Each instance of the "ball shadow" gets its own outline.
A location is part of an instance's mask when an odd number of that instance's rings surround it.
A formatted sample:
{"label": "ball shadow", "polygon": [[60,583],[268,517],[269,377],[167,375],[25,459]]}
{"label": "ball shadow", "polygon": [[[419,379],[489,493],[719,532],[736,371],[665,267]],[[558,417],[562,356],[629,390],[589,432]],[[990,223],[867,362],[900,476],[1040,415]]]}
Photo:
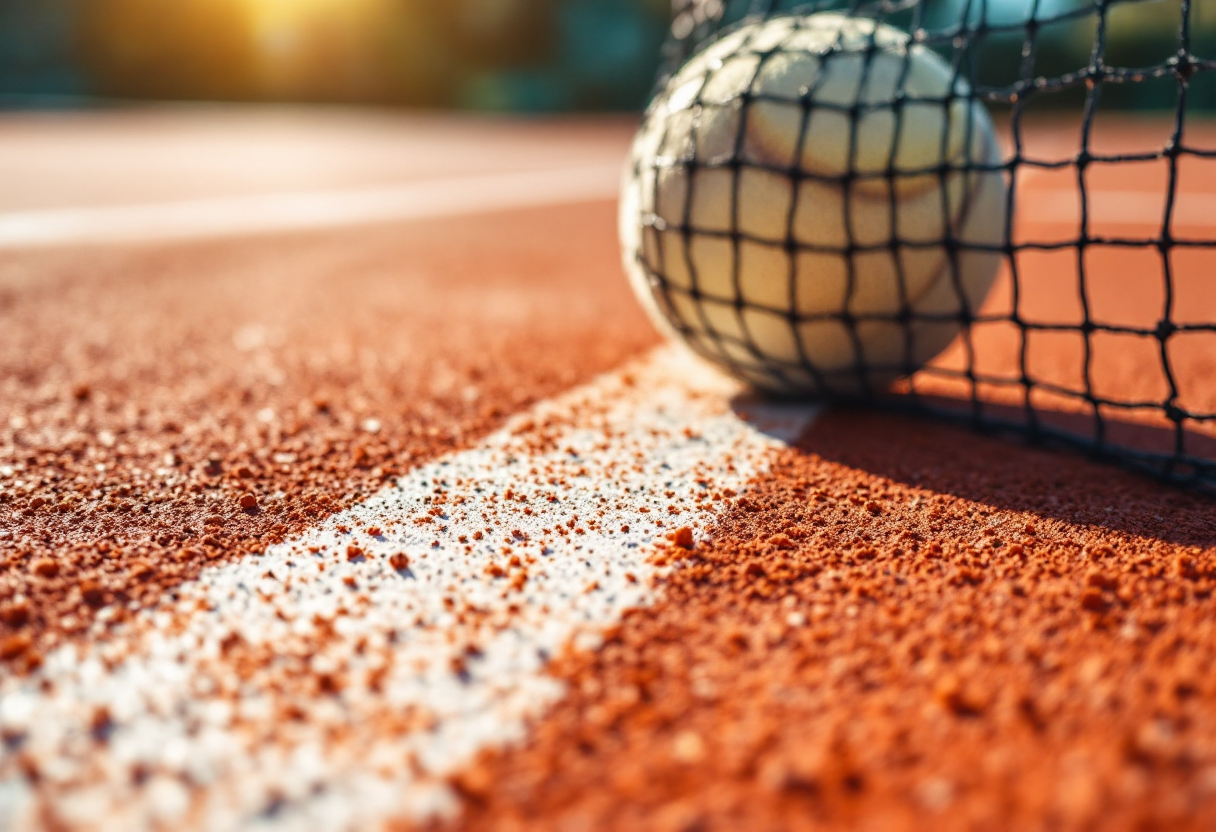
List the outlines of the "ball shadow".
{"label": "ball shadow", "polygon": [[[1209,547],[1216,545],[1216,501],[1203,494],[1163,483],[1068,449],[1046,447],[1016,438],[992,435],[933,417],[850,406],[830,406],[768,400],[748,392],[732,399],[733,412],[756,429],[789,445],[798,452],[812,455],[907,486],[1005,509],[1029,512],[1043,518],[1096,527],[1180,545]],[[799,413],[804,421],[817,415],[805,430],[791,433]],[[1140,424],[1126,428],[1147,432],[1154,443],[1164,439]]]}

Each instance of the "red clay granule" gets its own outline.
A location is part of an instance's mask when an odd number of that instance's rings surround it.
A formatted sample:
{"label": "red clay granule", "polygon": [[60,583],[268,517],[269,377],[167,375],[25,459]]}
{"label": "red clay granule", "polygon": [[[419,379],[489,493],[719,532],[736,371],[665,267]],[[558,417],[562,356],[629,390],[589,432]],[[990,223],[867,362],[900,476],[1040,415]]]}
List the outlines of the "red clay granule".
{"label": "red clay granule", "polygon": [[467,801],[460,830],[600,830],[1212,830],[1216,823],[1216,515],[1210,501],[1071,457],[1029,449],[914,420],[840,412],[822,418],[798,449],[778,453],[774,469],[722,518],[710,541],[693,552],[660,582],[657,605],[629,613],[597,652],[566,652],[551,667],[569,692],[516,749],[483,755],[477,764],[494,787]]}
{"label": "red clay granule", "polygon": [[43,557],[35,559],[31,564],[30,571],[35,575],[42,578],[53,578],[58,575],[59,570],[58,563],[52,558]]}
{"label": "red clay granule", "polygon": [[95,609],[105,605],[107,601],[105,588],[97,581],[89,579],[83,579],[79,585],[79,591],[80,597],[87,606]]}
{"label": "red clay granule", "polygon": [[0,606],[0,621],[12,628],[17,629],[23,627],[30,620],[31,608],[29,601],[24,598],[19,598]]}
{"label": "red clay granule", "polygon": [[675,531],[670,535],[670,539],[673,545],[683,549],[690,550],[694,548],[695,544],[692,528],[687,527],[681,527]]}
{"label": "red clay granule", "polygon": [[256,495],[252,493],[246,493],[240,497],[239,502],[240,507],[247,510],[256,508],[258,505],[258,499]]}
{"label": "red clay granule", "polygon": [[0,253],[0,610],[27,609],[25,614],[0,615],[0,638],[20,634],[42,648],[89,631],[103,606],[151,603],[210,563],[251,555],[366,497],[407,469],[475,441],[517,411],[619,364],[656,340],[620,275],[610,203],[297,236],[169,245]]}
{"label": "red clay granule", "polygon": [[32,645],[32,641],[29,635],[25,633],[20,633],[0,638],[0,659],[10,660],[23,656]]}

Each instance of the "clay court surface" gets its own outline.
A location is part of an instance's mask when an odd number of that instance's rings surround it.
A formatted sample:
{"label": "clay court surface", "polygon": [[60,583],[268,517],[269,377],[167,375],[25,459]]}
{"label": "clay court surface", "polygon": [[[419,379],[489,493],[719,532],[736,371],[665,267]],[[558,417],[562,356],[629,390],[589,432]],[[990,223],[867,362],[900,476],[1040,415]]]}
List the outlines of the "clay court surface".
{"label": "clay court surface", "polygon": [[[0,756],[0,829],[765,829],[1211,829],[1216,827],[1216,519],[1211,499],[1095,462],[913,417],[760,402],[661,343],[621,276],[615,226],[615,176],[634,126],[628,119],[505,121],[286,110],[158,110],[0,118]],[[1159,250],[1096,246],[1088,254],[1094,319],[1152,328],[1165,304]],[[1092,236],[1159,237],[1166,162],[1094,167],[1089,183]],[[1075,170],[1029,172],[1019,186],[1018,241],[1074,238],[1079,217]],[[1094,340],[1093,384],[1130,402],[1161,397],[1160,353],[1128,335]],[[1077,323],[1076,250],[1022,253],[1024,318]],[[1216,250],[1175,248],[1175,322],[1216,322]],[[1182,159],[1175,237],[1216,236],[1216,160]],[[1216,413],[1216,345],[1196,334],[1178,343],[1179,399],[1194,413]],[[1044,332],[1029,350],[1035,371],[1065,390],[1080,383],[1073,335]],[[1096,150],[1159,150],[1171,125],[1144,120],[1101,123]],[[978,364],[991,379],[1017,378],[1015,332],[977,332]],[[1028,156],[1062,159],[1076,151],[1076,126],[1066,121],[1028,126]],[[1216,129],[1198,124],[1185,135],[1191,146],[1216,149]],[[951,382],[927,378],[927,390],[959,396]],[[1007,275],[991,307],[1011,302]],[[1213,433],[1196,422],[1196,448]]]}

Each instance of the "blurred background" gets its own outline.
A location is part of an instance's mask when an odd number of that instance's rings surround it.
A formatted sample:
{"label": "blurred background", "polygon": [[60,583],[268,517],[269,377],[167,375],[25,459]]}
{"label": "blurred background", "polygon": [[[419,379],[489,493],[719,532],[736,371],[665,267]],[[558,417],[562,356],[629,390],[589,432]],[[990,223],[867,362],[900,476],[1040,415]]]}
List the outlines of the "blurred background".
{"label": "blurred background", "polygon": [[[737,20],[756,0],[676,0],[674,23],[670,0],[0,0],[0,108],[56,107],[118,99],[320,102],[524,112],[637,109],[645,102],[670,24],[687,39],[708,15]],[[1040,27],[1032,60],[1034,74],[1057,78],[1087,66],[1101,7],[1106,8],[1107,64],[1136,68],[1158,66],[1178,53],[1181,0],[1118,3],[1077,0],[930,0],[922,5],[922,23],[946,31],[961,21],[991,29],[973,41],[978,78],[996,88],[1017,79],[1024,60],[1025,22],[1035,18]],[[1173,108],[1178,84],[1173,75],[1137,85],[1107,85],[1103,105],[1142,109]],[[1190,0],[1189,33],[1193,54],[1216,59],[1216,0]],[[1195,75],[1188,104],[1191,109],[1216,110],[1216,72]],[[1057,103],[1073,106],[1080,87]]]}
{"label": "blurred background", "polygon": [[635,108],[650,88],[670,12],[669,0],[0,0],[0,102],[11,106],[42,106],[96,98],[252,101],[329,102],[522,111],[615,110]]}

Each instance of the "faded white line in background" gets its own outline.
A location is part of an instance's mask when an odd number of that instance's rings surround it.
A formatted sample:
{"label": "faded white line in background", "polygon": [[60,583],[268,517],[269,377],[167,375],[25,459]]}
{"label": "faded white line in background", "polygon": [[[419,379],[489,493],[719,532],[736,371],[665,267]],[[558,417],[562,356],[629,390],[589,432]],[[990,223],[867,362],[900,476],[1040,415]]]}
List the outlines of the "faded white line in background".
{"label": "faded white line in background", "polygon": [[[1105,190],[1090,188],[1086,191],[1088,217],[1091,224],[1109,224],[1160,227],[1164,219],[1166,189],[1163,181],[1161,189],[1153,191]],[[1026,189],[1020,203],[1024,208],[1024,220],[1036,223],[1062,224],[1074,227],[1081,221],[1081,201],[1080,190],[1055,188],[1039,190]],[[1173,223],[1175,227],[1209,228],[1216,224],[1216,194],[1180,192],[1175,197]]]}
{"label": "faded white line in background", "polygon": [[214,198],[152,204],[55,209],[0,214],[0,249],[28,248],[88,243],[130,242],[249,235],[348,226],[380,222],[428,219],[512,209],[613,198],[619,189],[620,164],[599,164],[572,168],[459,177],[401,183],[374,188]]}
{"label": "faded white line in background", "polygon": [[364,828],[395,816],[415,820],[455,812],[457,801],[446,778],[486,749],[521,739],[527,722],[563,695],[562,685],[545,672],[546,660],[567,645],[589,647],[630,608],[651,602],[654,559],[669,533],[687,526],[701,539],[734,494],[769,465],[770,452],[811,423],[813,409],[757,408],[759,431],[730,410],[735,385],[669,347],[518,417],[478,446],[426,465],[298,539],[207,571],[162,609],[140,613],[111,638],[54,651],[31,679],[0,678],[0,733],[21,756],[0,757],[0,828],[37,828],[51,821],[77,830],[218,829],[330,830]]}

